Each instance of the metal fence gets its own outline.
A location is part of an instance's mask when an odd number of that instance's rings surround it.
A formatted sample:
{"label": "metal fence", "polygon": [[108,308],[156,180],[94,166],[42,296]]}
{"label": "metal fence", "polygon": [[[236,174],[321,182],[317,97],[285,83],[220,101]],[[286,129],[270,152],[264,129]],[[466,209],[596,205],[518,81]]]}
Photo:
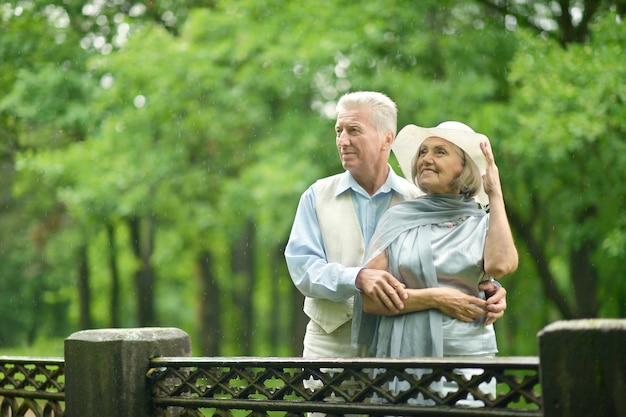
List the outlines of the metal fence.
{"label": "metal fence", "polygon": [[192,411],[203,409],[214,415],[230,415],[234,409],[265,413],[271,411],[297,415],[307,412],[318,412],[334,415],[386,415],[523,416],[542,416],[539,374],[539,360],[535,357],[502,357],[493,359],[449,358],[426,358],[401,360],[365,358],[361,359],[245,358],[156,358],[151,361],[150,377],[153,403],[156,407],[166,411],[168,416],[190,416]]}
{"label": "metal fence", "polygon": [[554,322],[538,332],[539,357],[377,359],[373,358],[319,359],[261,357],[193,358],[191,352],[191,340],[184,331],[174,328],[102,329],[79,331],[65,339],[64,358],[0,357],[0,413],[2,417],[60,416],[75,417],[183,417],[208,415],[223,417],[240,416],[255,417],[276,416],[295,417],[314,412],[336,415],[469,416],[626,417],[626,319],[591,319]]}
{"label": "metal fence", "polygon": [[64,358],[0,357],[0,416],[20,416],[53,417],[64,416]]}
{"label": "metal fence", "polygon": [[[373,415],[542,416],[538,363],[537,357],[503,357],[490,360],[468,358],[393,360],[369,359],[334,360],[291,358],[266,358],[153,358],[146,372],[146,384],[151,393],[155,416],[231,415],[233,410],[244,410],[255,413],[280,412],[287,415],[302,415],[307,412],[320,412],[332,415],[361,414]],[[0,416],[36,416],[61,417],[65,415],[64,360],[59,358],[0,357]],[[496,389],[490,394],[484,384]]]}

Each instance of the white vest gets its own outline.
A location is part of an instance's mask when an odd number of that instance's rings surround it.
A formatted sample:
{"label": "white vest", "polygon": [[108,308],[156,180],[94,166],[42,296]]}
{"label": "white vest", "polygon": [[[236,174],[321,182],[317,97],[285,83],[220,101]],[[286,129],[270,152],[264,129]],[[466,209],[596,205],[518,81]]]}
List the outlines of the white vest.
{"label": "white vest", "polygon": [[[364,265],[365,247],[364,240],[353,202],[351,192],[345,192],[336,197],[336,188],[343,174],[339,174],[318,180],[315,184],[316,210],[328,262],[339,263],[348,267],[355,267]],[[325,299],[305,297],[304,308],[305,314],[325,331],[330,333],[351,320],[353,311],[353,297],[341,302],[336,302]],[[391,202],[391,206],[408,198],[394,191]],[[418,190],[407,181],[407,192],[412,199],[418,195]]]}

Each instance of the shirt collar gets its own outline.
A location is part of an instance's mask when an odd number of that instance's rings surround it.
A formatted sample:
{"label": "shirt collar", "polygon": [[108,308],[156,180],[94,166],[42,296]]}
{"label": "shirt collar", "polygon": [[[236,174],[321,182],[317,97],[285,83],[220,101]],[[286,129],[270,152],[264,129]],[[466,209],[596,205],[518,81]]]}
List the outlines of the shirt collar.
{"label": "shirt collar", "polygon": [[[409,194],[406,180],[396,174],[388,163],[389,173],[385,183],[378,189],[374,195],[381,193],[388,193],[392,190],[404,196],[408,196]],[[349,171],[345,171],[337,184],[337,187],[335,191],[335,195],[339,195],[347,190],[351,188],[357,192],[367,194],[354,178]]]}

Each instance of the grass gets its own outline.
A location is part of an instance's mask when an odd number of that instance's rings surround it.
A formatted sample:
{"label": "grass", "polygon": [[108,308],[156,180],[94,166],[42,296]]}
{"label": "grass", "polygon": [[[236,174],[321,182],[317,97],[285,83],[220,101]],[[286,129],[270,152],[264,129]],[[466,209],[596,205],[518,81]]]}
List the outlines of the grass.
{"label": "grass", "polygon": [[31,345],[25,345],[9,347],[4,347],[0,348],[0,356],[17,356],[40,357],[64,357],[64,339],[59,338],[57,339],[39,339]]}

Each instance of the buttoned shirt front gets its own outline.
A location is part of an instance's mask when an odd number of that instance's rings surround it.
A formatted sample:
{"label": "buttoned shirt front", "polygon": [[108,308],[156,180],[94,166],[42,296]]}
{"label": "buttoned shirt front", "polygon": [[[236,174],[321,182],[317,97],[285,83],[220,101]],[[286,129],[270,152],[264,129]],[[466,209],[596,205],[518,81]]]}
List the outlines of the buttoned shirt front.
{"label": "buttoned shirt front", "polygon": [[[289,240],[285,250],[285,256],[291,277],[296,287],[307,297],[327,299],[333,301],[345,300],[356,294],[358,290],[355,286],[356,277],[363,265],[342,265],[338,263],[328,262],[320,225],[316,210],[315,186],[311,186],[302,195],[298,206]],[[336,194],[351,193],[356,215],[361,229],[366,249],[382,214],[389,208],[394,191],[407,198],[411,197],[407,181],[400,177],[389,167],[389,174],[384,184],[371,196],[360,186],[348,171],[344,172],[337,185]]]}

